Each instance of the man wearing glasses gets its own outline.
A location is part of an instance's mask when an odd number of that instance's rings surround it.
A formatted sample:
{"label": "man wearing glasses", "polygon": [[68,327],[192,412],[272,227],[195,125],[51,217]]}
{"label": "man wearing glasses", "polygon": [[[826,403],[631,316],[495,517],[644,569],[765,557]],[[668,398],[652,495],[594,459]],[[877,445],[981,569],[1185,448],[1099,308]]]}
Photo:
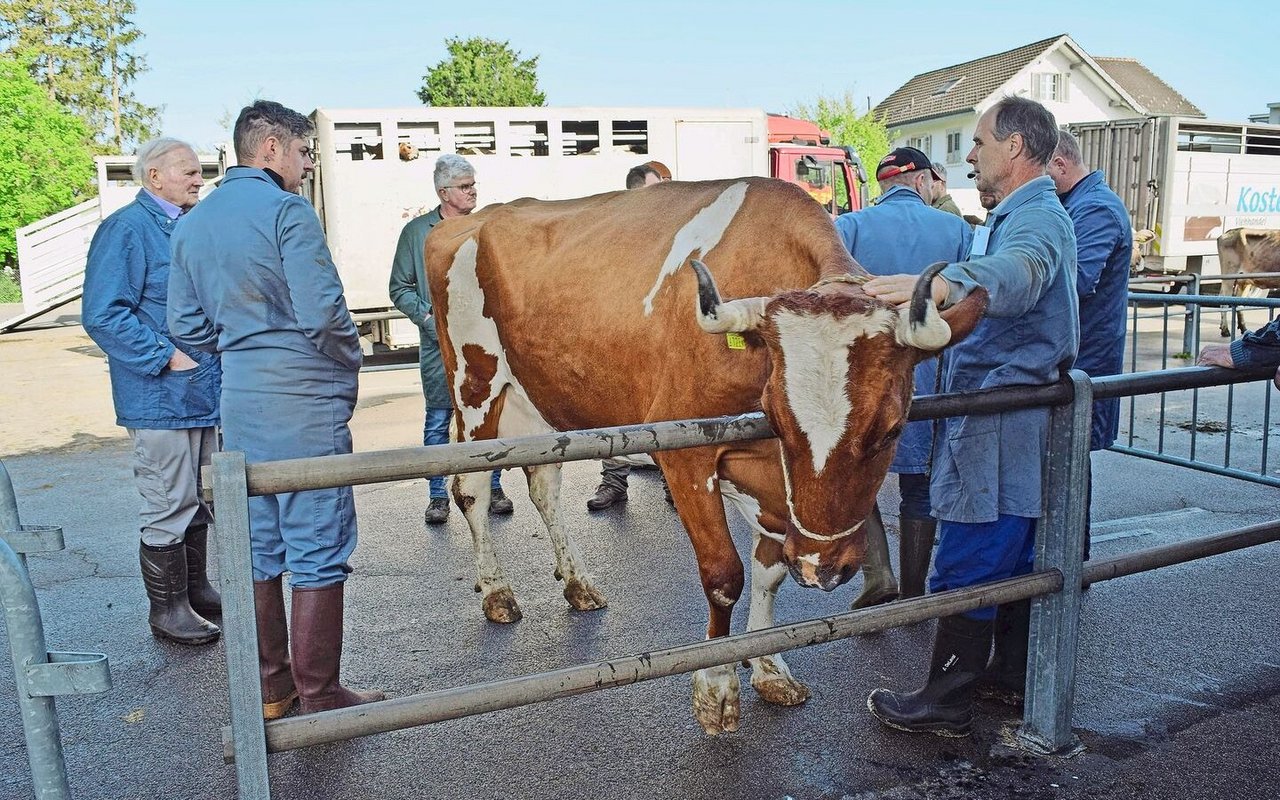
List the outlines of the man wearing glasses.
{"label": "man wearing glasses", "polygon": [[[444,154],[437,160],[434,171],[434,184],[439,205],[429,213],[418,217],[406,224],[400,235],[389,279],[389,295],[394,305],[418,326],[420,337],[420,361],[421,381],[426,406],[423,445],[444,444],[448,442],[449,423],[453,408],[445,377],[424,269],[424,243],[429,232],[443,219],[471,214],[478,203],[474,169],[467,160],[455,154]],[[423,520],[428,525],[443,524],[448,518],[450,509],[444,476],[429,480],[429,504]],[[489,512],[495,514],[512,514],[514,506],[500,486],[500,470],[492,473]]]}

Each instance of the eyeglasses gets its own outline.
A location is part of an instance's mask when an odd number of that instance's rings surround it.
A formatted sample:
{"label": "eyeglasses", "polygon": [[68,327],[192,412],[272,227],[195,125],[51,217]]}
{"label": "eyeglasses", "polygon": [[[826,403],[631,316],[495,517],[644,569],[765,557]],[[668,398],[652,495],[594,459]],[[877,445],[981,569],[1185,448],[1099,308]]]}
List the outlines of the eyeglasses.
{"label": "eyeglasses", "polygon": [[476,191],[476,184],[473,180],[472,182],[451,186],[443,188],[453,188],[468,193]]}
{"label": "eyeglasses", "polygon": [[299,154],[305,159],[315,161],[316,155],[315,151],[309,147],[304,147],[299,149]]}

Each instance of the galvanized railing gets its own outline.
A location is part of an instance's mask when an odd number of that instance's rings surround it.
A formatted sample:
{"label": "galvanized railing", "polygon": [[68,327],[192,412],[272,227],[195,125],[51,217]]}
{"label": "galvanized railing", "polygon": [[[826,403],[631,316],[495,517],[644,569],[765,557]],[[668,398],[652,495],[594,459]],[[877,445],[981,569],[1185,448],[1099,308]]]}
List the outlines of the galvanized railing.
{"label": "galvanized railing", "polygon": [[58,551],[64,549],[63,535],[61,527],[22,524],[19,517],[15,493],[7,470],[0,461],[0,597],[15,675],[16,690],[25,736],[34,795],[37,800],[67,800],[71,797],[54,698],[63,695],[101,693],[111,688],[111,677],[106,656],[98,653],[51,652],[47,648],[38,601],[27,568],[25,553]]}
{"label": "galvanized railing", "polygon": [[210,483],[219,513],[220,574],[231,703],[231,726],[224,730],[225,758],[235,762],[241,800],[269,800],[267,753],[341,740],[580,694],[830,641],[1019,599],[1034,598],[1024,720],[1017,737],[1026,749],[1041,753],[1064,753],[1079,747],[1071,728],[1080,588],[1086,584],[1280,539],[1280,524],[1251,528],[1169,548],[1159,548],[1082,565],[1082,538],[1086,513],[1084,489],[1092,398],[1255,381],[1261,373],[1194,367],[1171,372],[1116,376],[1091,382],[1079,371],[1057,384],[918,398],[911,408],[911,420],[1049,406],[1051,415],[1045,515],[1038,524],[1035,571],[1031,575],[866,609],[534,675],[392,699],[366,705],[262,723],[253,608],[248,496],[622,455],[768,437],[773,434],[762,415],[659,423],[530,437],[246,465],[242,452],[215,454]]}
{"label": "galvanized railing", "polygon": [[[1140,408],[1138,396],[1130,396],[1125,405],[1125,430],[1111,451],[1272,486],[1280,486],[1280,477],[1270,474],[1270,445],[1268,433],[1273,398],[1266,383],[1241,389],[1251,394],[1260,393],[1254,402],[1242,404],[1235,386],[1215,387],[1203,392],[1197,389],[1175,395],[1160,391],[1155,407]],[[1166,369],[1194,357],[1200,349],[1199,321],[1204,307],[1267,309],[1271,319],[1280,305],[1280,299],[1258,298],[1237,298],[1192,294],[1129,293],[1131,313],[1127,352],[1127,368],[1131,373],[1156,367]],[[1179,337],[1172,320],[1182,317],[1183,353],[1170,353],[1170,343]],[[1241,423],[1240,414],[1260,416]],[[1174,313],[1176,307],[1185,307],[1185,313]],[[1242,438],[1237,433],[1243,429],[1249,434]],[[1143,311],[1155,306],[1157,313]],[[1189,279],[1197,276],[1174,276]]]}

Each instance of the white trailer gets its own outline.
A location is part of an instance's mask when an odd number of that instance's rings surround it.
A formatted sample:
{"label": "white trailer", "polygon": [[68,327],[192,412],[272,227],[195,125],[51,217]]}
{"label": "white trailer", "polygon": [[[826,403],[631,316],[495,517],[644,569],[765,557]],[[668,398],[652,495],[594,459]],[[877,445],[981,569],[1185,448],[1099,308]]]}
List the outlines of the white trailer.
{"label": "white trailer", "polygon": [[771,126],[807,124],[751,109],[561,107],[447,108],[421,106],[385,109],[318,109],[311,115],[316,128],[316,170],[304,190],[317,209],[344,286],[347,303],[361,326],[367,345],[399,346],[417,345],[417,330],[408,320],[391,318],[387,284],[398,235],[408,220],[437,206],[432,177],[437,158],[444,153],[461,154],[475,167],[480,207],[524,197],[558,200],[624,189],[627,170],[652,159],[665,163],[678,181],[750,176],[804,177],[804,186],[835,211],[858,207],[858,181],[854,154],[788,135],[785,142],[770,142]]}
{"label": "white trailer", "polygon": [[1220,274],[1215,241],[1222,232],[1236,227],[1280,228],[1280,125],[1253,123],[1225,123],[1185,117],[1157,116],[1143,118],[1069,124],[1069,129],[1079,137],[1086,166],[1103,170],[1110,187],[1120,195],[1130,212],[1134,228],[1152,230],[1157,235],[1144,262],[1144,269],[1165,272],[1194,272],[1204,275]]}

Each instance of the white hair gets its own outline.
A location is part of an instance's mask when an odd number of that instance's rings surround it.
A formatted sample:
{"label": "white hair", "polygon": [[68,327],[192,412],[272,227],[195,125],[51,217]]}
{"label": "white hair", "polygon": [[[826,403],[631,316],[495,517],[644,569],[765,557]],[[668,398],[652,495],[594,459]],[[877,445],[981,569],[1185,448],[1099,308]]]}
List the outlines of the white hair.
{"label": "white hair", "polygon": [[136,152],[136,158],[132,168],[132,174],[134,179],[139,185],[143,185],[149,170],[168,154],[180,149],[194,150],[191,145],[184,141],[167,137],[161,137],[150,140],[139,146]]}
{"label": "white hair", "polygon": [[453,185],[455,181],[461,178],[474,176],[474,167],[464,158],[455,154],[442,154],[436,161],[433,176],[434,185],[437,190]]}

